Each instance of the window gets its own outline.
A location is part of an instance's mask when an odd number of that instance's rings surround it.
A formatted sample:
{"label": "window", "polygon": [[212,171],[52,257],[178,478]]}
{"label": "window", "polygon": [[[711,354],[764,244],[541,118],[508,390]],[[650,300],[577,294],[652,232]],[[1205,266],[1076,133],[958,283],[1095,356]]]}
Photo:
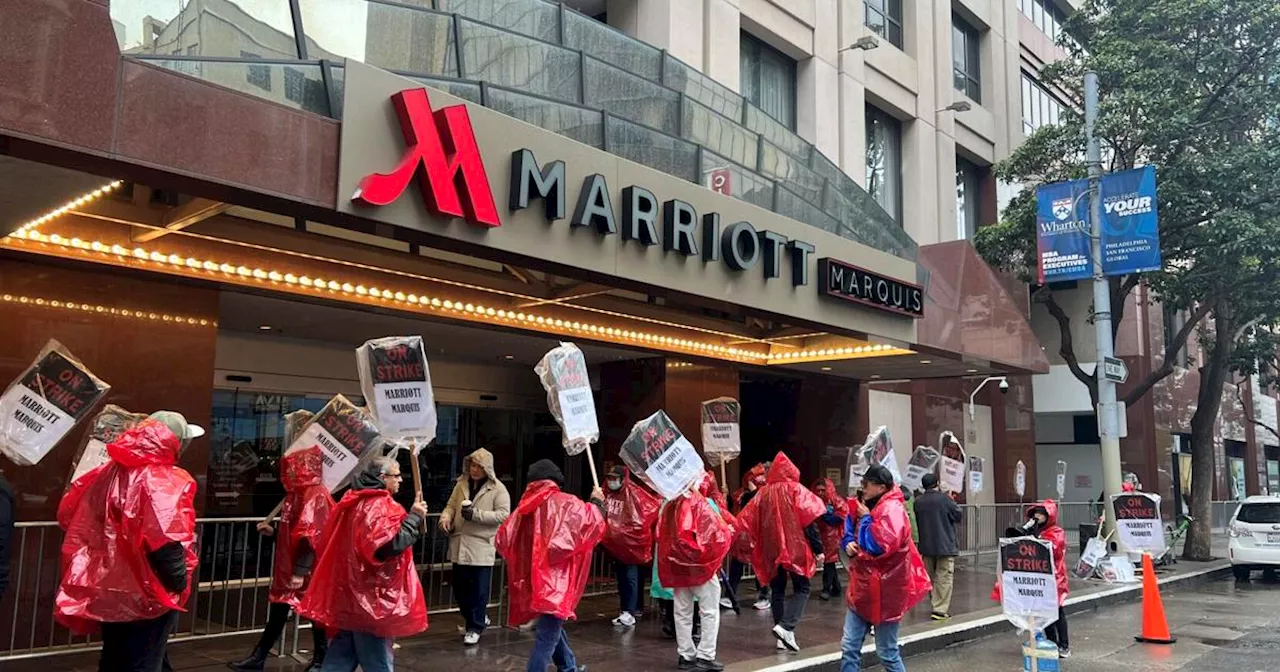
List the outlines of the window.
{"label": "window", "polygon": [[967,160],[957,157],[956,180],[956,199],[957,239],[966,240],[972,237],[978,225],[978,203],[981,168]]}
{"label": "window", "polygon": [[795,130],[796,94],[796,61],[747,33],[741,33],[740,80],[742,96],[789,129]]}
{"label": "window", "polygon": [[901,224],[902,183],[901,176],[901,125],[898,120],[871,106],[866,106],[867,147],[866,158],[867,191],[873,198],[893,219]]}
{"label": "window", "polygon": [[1067,14],[1057,6],[1053,0],[1019,0],[1019,9],[1039,30],[1056,43],[1065,33],[1063,29]]}
{"label": "window", "polygon": [[981,72],[979,52],[980,44],[978,31],[960,17],[953,14],[953,32],[952,41],[954,85],[955,89],[963,93],[975,102],[981,103]]}
{"label": "window", "polygon": [[1022,75],[1022,110],[1024,133],[1029,136],[1042,126],[1057,124],[1062,116],[1069,112],[1065,105],[1061,102],[1024,71]]}
{"label": "window", "polygon": [[[1189,311],[1185,309],[1178,309],[1168,304],[1162,304],[1164,328],[1164,347],[1167,352],[1173,344],[1175,335],[1183,328],[1190,316]],[[1174,356],[1174,364],[1181,367],[1188,367],[1187,347],[1184,343],[1177,351]]]}
{"label": "window", "polygon": [[887,40],[896,47],[903,48],[902,16],[902,0],[863,0],[864,8],[864,22],[867,27]]}
{"label": "window", "polygon": [[[272,85],[270,67],[266,65],[248,65],[246,73],[246,79],[248,83],[258,87],[268,92],[272,90]],[[261,55],[254,53],[241,51],[239,56],[243,59],[260,59]]]}
{"label": "window", "polygon": [[1280,524],[1280,504],[1268,503],[1242,504],[1236,517],[1238,522],[1250,524]]}

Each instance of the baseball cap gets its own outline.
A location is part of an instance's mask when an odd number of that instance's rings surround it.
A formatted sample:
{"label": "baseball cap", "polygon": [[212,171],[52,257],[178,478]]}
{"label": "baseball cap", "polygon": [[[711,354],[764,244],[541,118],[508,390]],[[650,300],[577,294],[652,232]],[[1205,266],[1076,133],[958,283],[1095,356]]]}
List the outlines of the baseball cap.
{"label": "baseball cap", "polygon": [[891,471],[883,465],[876,464],[870,466],[862,478],[863,483],[873,483],[885,486],[893,486],[895,481]]}
{"label": "baseball cap", "polygon": [[181,440],[184,444],[192,439],[202,437],[206,431],[198,425],[188,423],[182,414],[171,411],[158,411],[151,414],[148,418],[161,422]]}

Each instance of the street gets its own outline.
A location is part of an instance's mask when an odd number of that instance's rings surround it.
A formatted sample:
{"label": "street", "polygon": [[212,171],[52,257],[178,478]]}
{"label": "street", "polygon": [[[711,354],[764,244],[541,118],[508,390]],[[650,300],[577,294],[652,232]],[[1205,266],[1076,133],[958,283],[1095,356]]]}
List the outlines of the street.
{"label": "street", "polygon": [[[1264,583],[1256,577],[1251,584],[1237,584],[1232,580],[1217,581],[1194,591],[1176,592],[1163,596],[1169,624],[1177,643],[1167,647],[1136,643],[1133,638],[1140,631],[1141,605],[1136,602],[1073,615],[1069,617],[1072,657],[1061,664],[1063,670],[1074,672],[1107,672],[1127,670],[1146,672],[1270,672],[1280,669],[1280,583]],[[1013,634],[1003,634],[907,659],[909,672],[998,671],[1022,669],[1020,645]]]}

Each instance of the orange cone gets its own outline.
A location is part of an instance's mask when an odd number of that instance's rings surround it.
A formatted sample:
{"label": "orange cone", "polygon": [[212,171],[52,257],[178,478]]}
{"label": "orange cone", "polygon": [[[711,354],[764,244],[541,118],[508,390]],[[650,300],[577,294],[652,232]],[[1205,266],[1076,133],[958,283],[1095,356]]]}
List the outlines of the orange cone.
{"label": "orange cone", "polygon": [[1177,641],[1170,633],[1160,594],[1152,560],[1150,554],[1143,554],[1143,590],[1142,605],[1143,609],[1142,634],[1134,639],[1139,642],[1161,644],[1172,644]]}

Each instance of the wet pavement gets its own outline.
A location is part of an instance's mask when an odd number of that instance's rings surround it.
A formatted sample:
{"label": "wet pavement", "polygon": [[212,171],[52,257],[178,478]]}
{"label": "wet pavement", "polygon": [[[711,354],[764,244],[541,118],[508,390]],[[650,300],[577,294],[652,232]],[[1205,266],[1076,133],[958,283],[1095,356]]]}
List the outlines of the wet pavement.
{"label": "wet pavement", "polygon": [[[739,593],[745,602],[740,615],[722,611],[718,658],[735,671],[758,670],[838,651],[845,610],[842,600],[820,601],[815,591],[796,634],[802,648],[799,654],[777,652],[770,630],[773,625],[769,611],[754,611],[746,601],[754,598],[754,583],[745,579]],[[616,596],[586,598],[578,609],[579,621],[566,628],[580,665],[609,672],[645,672],[675,669],[675,642],[662,637],[656,611],[650,608],[635,629],[614,628],[609,621],[618,614]],[[533,634],[507,628],[490,628],[477,647],[463,648],[457,628],[462,622],[455,614],[432,615],[431,626],[426,634],[401,641],[396,656],[396,670],[407,672],[434,670],[481,670],[499,672],[525,670]],[[904,621],[903,635],[930,636],[952,626],[999,615],[999,608],[988,598],[995,579],[995,555],[989,553],[978,558],[958,558],[951,620],[942,624],[929,621],[930,607],[926,598]],[[256,639],[256,635],[173,643],[170,648],[170,659],[177,672],[206,672],[225,669],[225,663],[245,656]],[[52,666],[68,672],[96,670],[97,652],[86,652],[53,658],[0,662],[3,672],[46,672]],[[1072,580],[1073,596],[1107,592],[1115,586],[1095,582],[1080,582]],[[300,672],[305,666],[289,657],[270,660],[267,670]],[[1177,566],[1176,572],[1204,571],[1206,565],[1184,562]],[[303,648],[309,645],[310,633],[301,634]],[[1280,670],[1280,662],[1268,669]]]}
{"label": "wet pavement", "polygon": [[[1175,592],[1162,596],[1171,631],[1177,642],[1169,646],[1136,643],[1133,638],[1141,621],[1141,607],[1137,603],[1113,606],[1069,617],[1072,657],[1061,664],[1063,672],[1273,672],[1280,668],[1280,583],[1256,581],[1240,585],[1229,579],[1216,581],[1193,590]],[[1020,640],[1009,632],[908,659],[910,672],[956,672],[1022,670]]]}

